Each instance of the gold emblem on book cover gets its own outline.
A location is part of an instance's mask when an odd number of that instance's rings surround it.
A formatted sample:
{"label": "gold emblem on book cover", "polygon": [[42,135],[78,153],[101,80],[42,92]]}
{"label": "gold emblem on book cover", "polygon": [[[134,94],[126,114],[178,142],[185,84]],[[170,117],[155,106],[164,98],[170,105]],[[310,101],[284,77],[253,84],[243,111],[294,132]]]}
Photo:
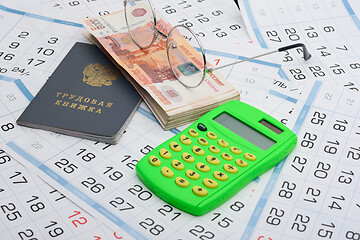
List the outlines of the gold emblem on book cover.
{"label": "gold emblem on book cover", "polygon": [[95,64],[89,64],[83,71],[83,82],[87,83],[88,85],[100,87],[103,85],[108,86],[112,85],[112,81],[113,81],[121,77],[119,71],[115,68],[111,66],[107,65],[102,65],[97,63]]}

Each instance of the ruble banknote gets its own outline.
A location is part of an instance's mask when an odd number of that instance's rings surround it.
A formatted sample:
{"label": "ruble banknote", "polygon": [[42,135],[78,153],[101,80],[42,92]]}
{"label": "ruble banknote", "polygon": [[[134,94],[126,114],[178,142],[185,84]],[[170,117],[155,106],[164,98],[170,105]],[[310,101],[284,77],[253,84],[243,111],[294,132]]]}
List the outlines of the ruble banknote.
{"label": "ruble banknote", "polygon": [[[208,111],[221,104],[234,99],[239,99],[239,92],[230,84],[225,79],[219,72],[207,73],[203,82],[197,88],[189,88],[180,83],[173,73],[168,61],[166,47],[166,38],[157,38],[151,47],[144,49],[140,49],[133,41],[127,27],[123,10],[107,15],[84,19],[82,22],[85,27],[93,37],[92,41],[102,48],[118,67],[127,72],[129,80],[139,92],[162,126],[165,130],[185,124],[195,120]],[[176,52],[176,66],[186,66],[188,59],[195,59],[194,63],[197,68],[202,68],[202,61],[196,61],[199,57],[199,52],[178,32],[176,37],[177,45],[182,47]],[[157,28],[166,34],[171,30],[172,26],[158,15]],[[139,27],[132,32],[141,37],[144,32],[149,31],[150,26],[139,23]],[[138,9],[142,6],[134,7],[134,13],[139,12]]]}

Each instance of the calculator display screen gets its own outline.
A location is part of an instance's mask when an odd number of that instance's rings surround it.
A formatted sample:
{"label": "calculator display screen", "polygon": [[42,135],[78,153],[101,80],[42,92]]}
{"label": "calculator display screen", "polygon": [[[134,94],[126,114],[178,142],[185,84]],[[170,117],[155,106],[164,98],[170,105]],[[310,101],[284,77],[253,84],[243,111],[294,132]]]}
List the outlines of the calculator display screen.
{"label": "calculator display screen", "polygon": [[266,150],[272,146],[276,143],[275,141],[269,138],[260,132],[249,126],[238,119],[225,112],[224,112],[214,118],[213,120],[222,125],[243,138],[257,146],[263,150]]}

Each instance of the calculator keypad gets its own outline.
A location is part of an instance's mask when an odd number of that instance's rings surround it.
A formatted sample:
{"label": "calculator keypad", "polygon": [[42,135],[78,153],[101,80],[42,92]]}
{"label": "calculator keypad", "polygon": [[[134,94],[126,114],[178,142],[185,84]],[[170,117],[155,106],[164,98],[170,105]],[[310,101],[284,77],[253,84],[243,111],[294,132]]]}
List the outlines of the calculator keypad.
{"label": "calculator keypad", "polygon": [[[248,166],[248,161],[256,161],[256,155],[246,152],[242,155],[242,151],[239,147],[231,146],[225,139],[218,139],[217,135],[213,132],[207,131],[205,135],[202,133],[204,128],[201,129],[199,129],[202,136],[194,129],[190,129],[187,135],[181,135],[179,139],[180,143],[172,140],[169,144],[170,150],[163,148],[160,149],[159,155],[166,161],[170,158],[171,166],[161,168],[162,175],[168,178],[172,178],[176,175],[175,181],[176,185],[183,188],[187,188],[193,184],[192,191],[197,196],[203,197],[208,195],[208,189],[216,189],[219,185],[218,181],[223,182],[228,180],[230,176],[236,176],[239,170]],[[153,155],[149,157],[149,161],[152,166],[157,167],[162,164],[162,160]],[[171,159],[173,154],[175,157],[177,152],[178,153],[186,149],[192,152],[189,153],[184,151],[181,155],[181,159]],[[189,165],[195,162],[195,158],[198,162],[194,165],[196,172],[192,169],[187,169]],[[204,146],[214,155],[205,155]],[[194,142],[198,143],[199,145],[190,146]],[[211,171],[212,165],[214,169],[212,173],[208,174]],[[202,177],[203,174],[207,175]]]}

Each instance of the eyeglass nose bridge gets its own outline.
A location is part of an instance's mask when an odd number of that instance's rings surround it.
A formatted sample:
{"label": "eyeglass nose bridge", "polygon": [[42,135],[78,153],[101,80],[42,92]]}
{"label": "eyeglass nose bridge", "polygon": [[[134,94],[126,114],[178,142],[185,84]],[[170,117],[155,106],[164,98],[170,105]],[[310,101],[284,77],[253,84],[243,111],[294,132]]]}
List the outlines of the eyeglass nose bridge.
{"label": "eyeglass nose bridge", "polygon": [[155,32],[155,36],[156,34],[155,38],[157,39],[159,35],[167,39],[168,37],[168,35],[167,35],[158,29],[156,25],[153,27],[153,28]]}

